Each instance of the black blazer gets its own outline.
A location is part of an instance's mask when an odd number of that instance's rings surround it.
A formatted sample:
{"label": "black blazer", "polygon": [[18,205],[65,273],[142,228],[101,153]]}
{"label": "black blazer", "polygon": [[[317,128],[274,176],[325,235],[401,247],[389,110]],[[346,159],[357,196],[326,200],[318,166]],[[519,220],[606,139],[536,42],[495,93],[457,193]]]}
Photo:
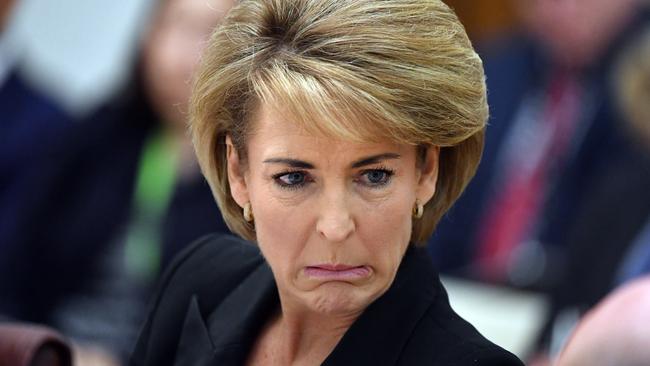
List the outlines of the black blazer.
{"label": "black blazer", "polygon": [[[262,326],[280,304],[272,273],[256,246],[231,236],[211,236],[198,241],[179,256],[168,270],[161,283],[131,360],[131,365],[243,365]],[[425,249],[410,248],[406,253],[393,284],[388,291],[368,307],[350,328],[322,365],[523,365],[515,356],[485,339],[479,332],[455,313],[450,307],[446,292],[442,286]]]}

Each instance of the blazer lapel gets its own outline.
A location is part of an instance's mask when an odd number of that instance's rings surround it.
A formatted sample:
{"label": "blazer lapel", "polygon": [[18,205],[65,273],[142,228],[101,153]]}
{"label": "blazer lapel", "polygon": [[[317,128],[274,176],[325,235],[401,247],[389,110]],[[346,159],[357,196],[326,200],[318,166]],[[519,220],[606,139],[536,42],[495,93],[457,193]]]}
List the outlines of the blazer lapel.
{"label": "blazer lapel", "polygon": [[399,360],[401,353],[418,323],[435,298],[438,279],[430,259],[425,250],[420,248],[409,248],[401,264],[395,279],[388,291],[368,307],[360,317],[353,324],[323,364],[324,366],[345,365],[395,365]]}
{"label": "blazer lapel", "polygon": [[279,299],[273,275],[265,261],[221,303],[209,317],[208,322],[208,330],[214,343],[216,359],[219,365],[240,365],[244,363],[249,351],[257,337],[259,332],[270,316],[279,306]]}
{"label": "blazer lapel", "polygon": [[271,270],[265,262],[259,266],[228,295],[209,315],[207,319],[201,314],[199,305],[200,299],[194,296],[190,304],[181,336],[175,366],[192,365],[240,365],[244,363],[249,350],[261,328],[272,313],[280,305],[277,291]]}
{"label": "blazer lapel", "polygon": [[199,308],[197,297],[193,296],[189,305],[179,343],[176,359],[174,365],[177,366],[197,366],[213,364],[214,349],[213,344],[202,315]]}

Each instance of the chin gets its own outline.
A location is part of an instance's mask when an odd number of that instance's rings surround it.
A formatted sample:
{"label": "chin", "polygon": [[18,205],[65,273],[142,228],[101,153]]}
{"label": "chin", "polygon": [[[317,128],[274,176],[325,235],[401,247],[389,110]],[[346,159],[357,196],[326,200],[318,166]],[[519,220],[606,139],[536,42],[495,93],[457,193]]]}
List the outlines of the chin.
{"label": "chin", "polygon": [[320,287],[309,301],[309,306],[314,312],[325,315],[334,316],[357,315],[365,309],[378,296],[372,296],[362,289],[358,288],[346,283],[328,283],[320,286]]}

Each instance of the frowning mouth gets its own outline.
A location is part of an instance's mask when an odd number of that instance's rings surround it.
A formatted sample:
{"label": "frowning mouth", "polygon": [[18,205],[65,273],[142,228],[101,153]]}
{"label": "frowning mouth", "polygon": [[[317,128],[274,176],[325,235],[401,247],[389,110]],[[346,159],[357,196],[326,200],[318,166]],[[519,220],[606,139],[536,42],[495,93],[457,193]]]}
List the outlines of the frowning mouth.
{"label": "frowning mouth", "polygon": [[321,264],[313,266],[309,266],[305,268],[305,274],[309,277],[317,279],[332,280],[352,280],[367,277],[370,273],[370,269],[366,266],[354,266],[342,265]]}

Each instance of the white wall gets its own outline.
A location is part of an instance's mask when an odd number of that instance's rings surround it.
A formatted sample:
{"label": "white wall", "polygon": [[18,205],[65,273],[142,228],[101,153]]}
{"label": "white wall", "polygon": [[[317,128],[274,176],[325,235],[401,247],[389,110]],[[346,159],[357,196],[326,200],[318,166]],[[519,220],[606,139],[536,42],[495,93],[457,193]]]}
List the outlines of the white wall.
{"label": "white wall", "polygon": [[72,113],[81,114],[96,106],[112,93],[125,80],[138,43],[140,31],[145,28],[153,0],[18,0],[7,30],[7,36],[9,43],[18,49],[20,68],[31,81],[37,84]]}

